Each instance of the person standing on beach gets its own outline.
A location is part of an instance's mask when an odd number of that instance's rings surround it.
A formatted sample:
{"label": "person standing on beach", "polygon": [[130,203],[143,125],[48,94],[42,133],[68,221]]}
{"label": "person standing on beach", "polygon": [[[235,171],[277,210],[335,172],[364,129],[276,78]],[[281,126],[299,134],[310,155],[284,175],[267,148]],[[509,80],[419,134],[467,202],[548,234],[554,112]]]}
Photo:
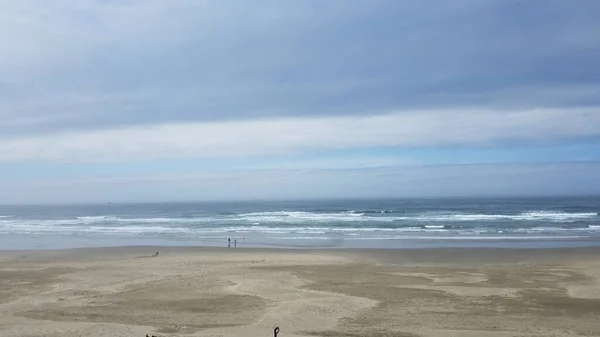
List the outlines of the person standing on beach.
{"label": "person standing on beach", "polygon": [[231,240],[232,239],[228,238],[228,248],[232,247],[231,246]]}
{"label": "person standing on beach", "polygon": [[237,248],[237,239],[235,239],[234,242],[234,248]]}

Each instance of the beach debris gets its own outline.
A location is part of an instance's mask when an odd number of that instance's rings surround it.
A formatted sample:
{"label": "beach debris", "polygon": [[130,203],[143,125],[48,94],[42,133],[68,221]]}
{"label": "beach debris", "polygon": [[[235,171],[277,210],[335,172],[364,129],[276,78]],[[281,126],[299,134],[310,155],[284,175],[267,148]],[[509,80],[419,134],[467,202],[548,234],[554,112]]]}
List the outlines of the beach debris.
{"label": "beach debris", "polygon": [[159,255],[159,251],[158,251],[152,256],[157,257]]}

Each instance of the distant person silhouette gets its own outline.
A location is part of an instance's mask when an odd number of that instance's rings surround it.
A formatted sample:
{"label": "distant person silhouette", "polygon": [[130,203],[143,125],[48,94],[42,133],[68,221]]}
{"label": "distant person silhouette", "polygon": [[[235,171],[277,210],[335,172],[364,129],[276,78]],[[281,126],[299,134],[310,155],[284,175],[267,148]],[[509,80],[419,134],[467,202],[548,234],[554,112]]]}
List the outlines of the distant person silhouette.
{"label": "distant person silhouette", "polygon": [[235,239],[234,242],[234,248],[237,248],[237,239]]}
{"label": "distant person silhouette", "polygon": [[228,238],[228,248],[232,247],[231,246],[231,240],[232,239]]}

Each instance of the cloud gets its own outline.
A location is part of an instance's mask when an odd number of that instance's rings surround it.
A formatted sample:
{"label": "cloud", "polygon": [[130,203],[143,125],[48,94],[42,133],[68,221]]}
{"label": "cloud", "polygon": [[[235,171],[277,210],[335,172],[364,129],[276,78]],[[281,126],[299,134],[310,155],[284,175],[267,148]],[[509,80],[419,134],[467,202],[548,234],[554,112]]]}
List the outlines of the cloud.
{"label": "cloud", "polygon": [[597,138],[600,134],[600,110],[593,108],[579,109],[544,109],[517,111],[471,110],[437,110],[409,111],[370,116],[345,116],[265,119],[261,120],[195,123],[184,123],[130,127],[114,129],[60,133],[16,138],[0,141],[0,161],[37,160],[62,161],[114,161],[147,160],[184,157],[246,157],[300,153],[313,150],[330,149],[334,150],[385,147],[493,146],[505,143],[538,143],[547,144],[559,141]]}
{"label": "cloud", "polygon": [[[52,200],[53,187],[42,190],[33,185],[41,177],[53,177],[57,181],[73,172],[84,180],[97,173],[134,172],[153,160],[152,172],[204,169],[208,167],[230,171],[245,167],[246,171],[204,174],[208,181],[193,183],[163,176],[153,178],[140,174],[139,191],[124,191],[117,182],[71,189],[73,201],[87,193],[103,196],[128,195],[133,199],[155,192],[154,183],[171,191],[172,200],[179,195],[198,196],[196,189],[206,187],[206,194],[229,199],[240,185],[239,196],[293,195],[287,191],[273,192],[277,184],[308,196],[329,181],[327,193],[344,196],[347,186],[370,195],[397,193],[396,184],[415,186],[405,193],[436,193],[435,183],[427,184],[425,176],[413,185],[403,178],[389,178],[392,169],[407,163],[451,162],[456,152],[432,159],[427,149],[466,150],[463,159],[469,162],[489,161],[493,153],[479,150],[486,147],[504,147],[503,161],[518,160],[538,149],[512,156],[512,145],[550,144],[543,159],[556,162],[575,158],[551,150],[569,142],[598,143],[600,119],[600,21],[596,19],[600,3],[551,0],[541,2],[460,0],[442,2],[381,0],[362,2],[339,0],[237,0],[123,0],[58,0],[41,4],[37,0],[0,1],[0,162],[16,164],[2,166],[4,182],[14,181],[30,190],[20,191],[22,199],[40,192]],[[441,183],[463,181],[464,190],[483,191],[480,185],[502,192],[499,177],[520,176],[523,166],[481,178],[485,169],[442,168],[426,176]],[[549,180],[571,181],[571,171],[545,168],[522,176],[508,184]],[[578,156],[595,159],[593,146],[581,149]],[[419,173],[405,171],[407,177],[417,177]],[[532,189],[547,191],[549,187],[540,185]],[[461,191],[454,185],[446,193]],[[65,162],[91,164],[61,165]],[[484,168],[493,172],[498,166]],[[557,191],[573,190],[565,186]]]}
{"label": "cloud", "polygon": [[4,1],[0,17],[0,137],[47,132],[102,129],[139,125],[284,117],[360,115],[381,114],[390,111],[425,109],[500,108],[521,109],[599,106],[600,89],[600,24],[592,14],[600,8],[600,4],[589,2],[584,6],[568,1],[550,1],[533,4],[516,1],[493,1],[459,0],[434,4],[421,1],[376,0],[367,2],[294,0],[286,1],[210,1],[206,0],[88,1],[58,0],[40,5],[37,0]]}

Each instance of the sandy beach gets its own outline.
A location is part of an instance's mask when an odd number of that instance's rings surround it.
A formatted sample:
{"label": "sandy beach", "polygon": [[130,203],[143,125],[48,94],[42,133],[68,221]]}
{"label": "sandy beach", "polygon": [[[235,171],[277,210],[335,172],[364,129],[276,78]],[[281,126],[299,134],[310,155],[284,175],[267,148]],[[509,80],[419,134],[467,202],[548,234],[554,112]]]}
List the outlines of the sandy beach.
{"label": "sandy beach", "polygon": [[272,336],[274,327],[281,327],[280,337],[295,336],[432,336],[502,337],[512,336],[600,336],[600,248],[529,250],[465,249],[391,250],[344,250],[314,251],[146,247],[123,247],[56,251],[0,252],[0,336],[22,337],[45,336],[235,336]]}

